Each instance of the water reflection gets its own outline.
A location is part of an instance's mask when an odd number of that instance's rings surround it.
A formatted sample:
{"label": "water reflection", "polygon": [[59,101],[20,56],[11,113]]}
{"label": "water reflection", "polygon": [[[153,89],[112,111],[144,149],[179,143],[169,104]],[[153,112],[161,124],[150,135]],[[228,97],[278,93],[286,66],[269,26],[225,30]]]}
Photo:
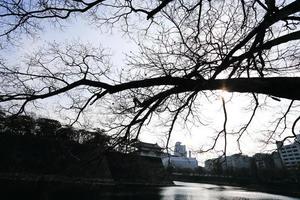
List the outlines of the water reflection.
{"label": "water reflection", "polygon": [[83,189],[62,190],[52,189],[47,187],[38,191],[34,191],[24,190],[23,192],[19,190],[10,192],[6,191],[1,193],[1,200],[7,199],[12,200],[28,199],[35,200],[64,200],[68,199],[77,200],[141,200],[139,199],[148,200],[220,200],[300,200],[300,198],[294,198],[281,195],[271,194],[262,192],[250,191],[237,187],[227,186],[221,186],[209,184],[175,182],[175,186],[155,188],[153,187],[110,187],[94,190],[81,190]]}
{"label": "water reflection", "polygon": [[162,188],[160,194],[161,200],[196,200],[200,199],[211,200],[265,200],[295,200],[300,198],[293,198],[285,196],[253,191],[248,191],[238,187],[226,186],[221,186],[209,184],[188,183],[180,182],[175,182],[177,186],[169,187]]}

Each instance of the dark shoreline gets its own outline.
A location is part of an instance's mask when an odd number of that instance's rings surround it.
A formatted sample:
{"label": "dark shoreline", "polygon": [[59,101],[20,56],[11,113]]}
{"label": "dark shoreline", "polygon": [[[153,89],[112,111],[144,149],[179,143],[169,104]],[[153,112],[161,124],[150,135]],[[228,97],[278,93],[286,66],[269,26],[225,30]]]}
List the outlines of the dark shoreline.
{"label": "dark shoreline", "polygon": [[25,187],[36,189],[43,187],[55,187],[55,189],[77,188],[92,189],[99,189],[97,188],[116,186],[118,187],[127,186],[155,187],[159,187],[175,185],[171,183],[163,181],[160,183],[152,183],[139,181],[129,181],[131,180],[123,181],[116,181],[112,179],[94,178],[71,177],[55,175],[40,175],[32,174],[10,173],[0,173],[0,187],[2,188]]}
{"label": "dark shoreline", "polygon": [[[104,199],[112,197],[112,199],[119,199],[118,195],[122,194],[129,195],[136,195],[143,197],[146,195],[158,197],[159,192],[161,187],[170,186],[170,184],[156,184],[136,182],[114,182],[109,180],[78,178],[72,178],[68,177],[43,175],[39,176],[32,175],[20,175],[16,176],[6,176],[6,178],[0,177],[0,194],[1,200],[18,200],[22,199],[39,200],[47,200],[51,199],[60,200],[70,199],[77,200],[81,200],[85,199],[94,200]],[[151,199],[146,196],[146,199]],[[159,200],[159,198],[155,199]]]}
{"label": "dark shoreline", "polygon": [[[162,187],[170,186],[174,186],[174,184],[167,184],[165,183],[157,184],[142,182],[129,182],[131,181],[116,182],[110,179],[88,178],[78,178],[50,175],[19,174],[0,174],[0,191],[7,194],[8,196],[15,195],[15,192],[25,193],[31,195],[42,195],[48,192],[71,191],[83,192],[86,191],[109,191],[114,189],[127,191],[127,189],[136,188],[140,191],[153,190],[157,190]],[[300,198],[299,185],[282,183],[273,184],[251,183],[239,183],[226,181],[201,181],[182,179],[177,179],[173,181],[180,181],[196,183],[214,184],[221,186],[228,186],[239,187],[245,190],[250,191],[262,192]]]}

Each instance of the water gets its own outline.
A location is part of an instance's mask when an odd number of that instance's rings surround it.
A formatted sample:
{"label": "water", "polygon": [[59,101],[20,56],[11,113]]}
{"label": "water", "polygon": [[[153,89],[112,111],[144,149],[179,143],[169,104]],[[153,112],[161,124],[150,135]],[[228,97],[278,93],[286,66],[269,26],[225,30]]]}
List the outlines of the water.
{"label": "water", "polygon": [[42,191],[36,192],[26,190],[22,191],[15,191],[2,196],[1,200],[9,199],[12,200],[28,199],[35,200],[64,200],[68,199],[77,200],[300,200],[300,198],[296,198],[263,192],[251,191],[238,187],[228,186],[222,186],[210,184],[175,182],[176,185],[172,186],[164,187],[111,187],[99,190],[85,190],[77,189],[63,190],[43,189]]}
{"label": "water", "polygon": [[239,187],[227,186],[222,186],[210,184],[190,183],[179,182],[175,182],[177,186],[167,187],[162,189],[160,193],[161,200],[197,200],[201,199],[206,200],[265,200],[295,200],[300,198],[295,198],[279,195],[261,192],[252,191],[248,191],[244,189]]}

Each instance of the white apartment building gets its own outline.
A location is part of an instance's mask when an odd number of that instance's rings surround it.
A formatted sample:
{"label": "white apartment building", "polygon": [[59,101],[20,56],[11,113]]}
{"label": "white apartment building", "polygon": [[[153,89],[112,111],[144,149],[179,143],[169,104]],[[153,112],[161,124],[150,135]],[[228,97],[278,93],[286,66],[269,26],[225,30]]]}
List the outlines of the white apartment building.
{"label": "white apartment building", "polygon": [[287,169],[291,169],[296,168],[300,166],[300,133],[296,138],[294,142],[294,143],[286,145],[283,144],[283,142],[279,141],[276,142],[277,147],[283,164]]}

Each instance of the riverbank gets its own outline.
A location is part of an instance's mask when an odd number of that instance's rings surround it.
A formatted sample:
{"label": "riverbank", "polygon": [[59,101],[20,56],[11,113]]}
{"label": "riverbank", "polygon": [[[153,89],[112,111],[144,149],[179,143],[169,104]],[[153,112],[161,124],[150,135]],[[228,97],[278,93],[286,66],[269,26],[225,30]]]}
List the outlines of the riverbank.
{"label": "riverbank", "polygon": [[16,136],[2,135],[0,138],[0,181],[10,182],[16,185],[25,181],[30,185],[36,185],[41,183],[46,184],[50,183],[60,185],[88,185],[92,186],[103,185],[149,185],[154,186],[171,185],[172,181],[162,163],[160,158],[142,156],[131,154],[126,154],[114,151],[104,152],[102,147],[94,144],[81,144],[70,141],[60,140],[31,136]]}
{"label": "riverbank", "polygon": [[[1,200],[17,200],[21,199],[42,200],[76,199],[82,200],[86,199],[93,200],[105,199],[109,200],[116,199],[122,199],[122,195],[126,194],[126,196],[139,194],[140,198],[148,193],[155,196],[159,200],[159,188],[166,187],[166,184],[156,184],[140,182],[127,182],[117,183],[112,180],[107,180],[96,178],[75,178],[60,176],[43,175],[41,176],[30,174],[0,174],[0,188]],[[149,200],[153,200],[153,198],[149,198]],[[109,196],[115,196],[112,198]]]}
{"label": "riverbank", "polygon": [[74,188],[83,189],[97,189],[108,186],[130,186],[153,187],[158,187],[169,186],[174,185],[173,181],[169,181],[163,180],[160,182],[157,181],[153,182],[149,182],[142,180],[129,180],[131,179],[123,180],[118,180],[110,178],[90,178],[76,177],[72,177],[57,175],[43,175],[33,174],[11,173],[0,173],[0,187],[1,189],[5,188],[10,189],[8,188],[14,189],[18,188],[29,189],[39,189],[45,187],[45,188],[49,187],[51,188],[55,187],[57,189],[70,189]]}
{"label": "riverbank", "polygon": [[68,189],[91,190],[95,190],[112,186],[116,187],[120,187],[124,186],[129,187],[133,186],[138,187],[160,187],[173,185],[173,182],[165,183],[167,182],[158,182],[152,183],[154,182],[134,181],[129,181],[131,180],[126,181],[118,182],[112,179],[96,178],[69,177],[64,176],[52,175],[41,175],[31,174],[9,173],[0,173],[0,186],[1,190],[21,190],[36,191],[45,189],[64,190]]}

